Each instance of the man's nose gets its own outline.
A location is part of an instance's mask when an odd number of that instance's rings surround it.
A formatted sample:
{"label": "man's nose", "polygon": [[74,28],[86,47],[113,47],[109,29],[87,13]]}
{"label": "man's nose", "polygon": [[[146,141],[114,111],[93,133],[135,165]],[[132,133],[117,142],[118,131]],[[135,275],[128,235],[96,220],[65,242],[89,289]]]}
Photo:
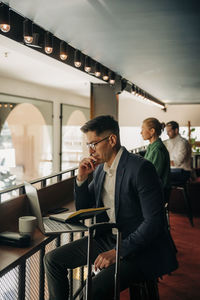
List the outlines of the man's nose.
{"label": "man's nose", "polygon": [[89,148],[89,153],[90,155],[94,153],[96,151],[90,147]]}

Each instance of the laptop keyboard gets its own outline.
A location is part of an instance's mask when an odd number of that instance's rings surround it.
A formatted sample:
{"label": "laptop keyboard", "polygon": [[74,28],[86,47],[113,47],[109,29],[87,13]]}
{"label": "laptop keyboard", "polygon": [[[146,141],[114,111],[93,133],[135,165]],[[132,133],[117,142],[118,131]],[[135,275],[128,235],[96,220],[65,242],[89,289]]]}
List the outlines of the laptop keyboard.
{"label": "laptop keyboard", "polygon": [[44,218],[46,219],[43,219],[43,223],[44,223],[45,230],[52,231],[58,231],[70,229],[68,230],[72,229],[66,224],[61,223],[56,221],[51,220],[47,218],[48,219]]}

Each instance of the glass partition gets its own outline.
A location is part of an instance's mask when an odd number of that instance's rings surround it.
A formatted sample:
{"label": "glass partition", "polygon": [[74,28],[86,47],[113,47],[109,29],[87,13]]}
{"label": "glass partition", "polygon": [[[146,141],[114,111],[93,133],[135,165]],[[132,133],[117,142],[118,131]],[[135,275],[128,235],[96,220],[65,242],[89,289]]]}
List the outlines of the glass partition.
{"label": "glass partition", "polygon": [[75,106],[71,105],[61,104],[62,125],[61,127],[62,131],[61,136],[61,170],[65,170],[78,165],[78,163],[83,155],[88,153],[86,146],[85,138],[83,134],[80,130],[80,128],[85,122],[89,120],[90,110],[87,108]]}
{"label": "glass partition", "polygon": [[[131,127],[121,126],[120,129],[121,144],[125,146],[128,150],[130,150],[141,147],[149,145],[149,141],[144,141],[141,135],[141,127]],[[196,127],[192,126],[191,139],[195,139],[195,141],[200,141],[200,127]],[[188,139],[188,127],[181,126],[179,129],[180,135],[187,139]],[[166,130],[165,129],[161,135],[161,138],[163,141],[169,138],[166,132]],[[197,148],[196,152],[197,151],[199,147],[195,147]],[[194,148],[193,147],[193,152],[195,152]]]}
{"label": "glass partition", "polygon": [[25,180],[29,181],[52,173],[52,127],[53,121],[52,117],[53,113],[53,103],[46,101],[8,95],[0,94],[0,190],[2,190],[21,183]]}

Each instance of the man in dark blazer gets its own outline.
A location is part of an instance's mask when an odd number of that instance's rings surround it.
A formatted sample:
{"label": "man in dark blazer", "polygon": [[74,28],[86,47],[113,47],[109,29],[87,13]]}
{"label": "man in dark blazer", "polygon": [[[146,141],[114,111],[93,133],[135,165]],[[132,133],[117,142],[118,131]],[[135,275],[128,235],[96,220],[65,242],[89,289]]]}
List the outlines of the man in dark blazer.
{"label": "man in dark blazer", "polygon": [[[97,222],[116,222],[122,234],[120,272],[120,287],[122,291],[134,280],[152,279],[171,272],[177,268],[176,255],[167,229],[162,189],[155,168],[150,162],[139,156],[129,153],[120,143],[119,128],[118,123],[110,116],[99,116],[87,122],[81,129],[85,133],[90,156],[85,158],[80,162],[75,187],[75,200],[77,209],[107,206],[111,209],[97,216]],[[86,264],[87,258],[87,237],[56,249],[45,256],[45,265],[49,289],[50,300],[68,299],[68,283],[66,273],[67,268],[72,269]],[[114,232],[105,232],[97,231],[94,240],[93,262],[96,270],[102,269],[93,279],[92,299],[97,300],[108,299],[112,296],[114,280],[114,272],[116,252],[115,247],[116,238]],[[88,178],[92,172],[94,177],[91,182]]]}

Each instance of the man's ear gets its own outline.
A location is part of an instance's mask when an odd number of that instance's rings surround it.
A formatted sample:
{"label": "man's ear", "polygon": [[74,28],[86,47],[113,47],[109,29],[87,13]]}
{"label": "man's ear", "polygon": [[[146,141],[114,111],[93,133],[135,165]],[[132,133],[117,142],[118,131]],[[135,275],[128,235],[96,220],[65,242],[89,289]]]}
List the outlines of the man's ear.
{"label": "man's ear", "polygon": [[179,133],[179,129],[177,128],[175,128],[175,134],[177,135]]}
{"label": "man's ear", "polygon": [[109,140],[109,142],[113,148],[117,143],[117,136],[115,134],[111,134]]}

